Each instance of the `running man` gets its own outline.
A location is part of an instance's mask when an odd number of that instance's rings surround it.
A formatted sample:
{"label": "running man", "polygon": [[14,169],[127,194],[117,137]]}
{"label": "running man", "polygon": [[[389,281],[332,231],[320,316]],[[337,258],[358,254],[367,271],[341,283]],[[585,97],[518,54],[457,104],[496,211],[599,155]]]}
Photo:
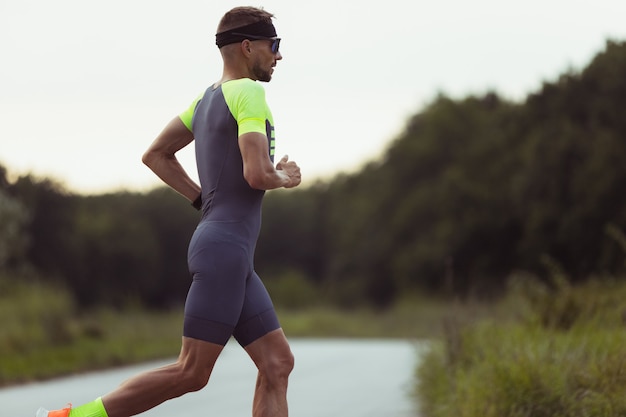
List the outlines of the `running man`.
{"label": "running man", "polygon": [[[253,403],[253,417],[284,417],[288,415],[286,395],[288,377],[293,367],[293,356],[268,294],[253,268],[253,255],[260,227],[261,205],[265,190],[296,187],[301,183],[300,168],[285,156],[274,166],[274,127],[272,115],[266,104],[263,87],[255,81],[270,82],[275,64],[282,58],[279,48],[280,42],[272,22],[273,15],[261,9],[249,7],[238,7],[227,12],[219,22],[216,39],[223,61],[222,79],[211,86],[184,112],[169,123],[145,152],[142,161],[166,183],[202,210],[202,217],[189,245],[188,264],[193,278],[186,301],[181,353],[176,363],[134,377],[109,394],[81,406],[54,411],[39,410],[36,417],[126,417],[142,413],[166,401],[203,388],[207,383],[219,354],[232,335],[246,351],[259,370]],[[175,153],[195,140],[200,187],[190,178],[175,158]]]}

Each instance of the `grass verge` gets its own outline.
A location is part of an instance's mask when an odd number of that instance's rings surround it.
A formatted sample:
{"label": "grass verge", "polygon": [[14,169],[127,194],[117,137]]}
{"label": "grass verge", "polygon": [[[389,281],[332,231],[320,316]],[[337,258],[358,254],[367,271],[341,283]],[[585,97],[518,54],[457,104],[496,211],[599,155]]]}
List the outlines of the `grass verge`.
{"label": "grass verge", "polygon": [[[158,312],[132,308],[121,311],[103,309],[82,313],[73,303],[66,290],[36,282],[17,284],[20,280],[9,281],[0,279],[0,386],[27,382],[80,372],[175,356],[179,353],[182,327],[182,311]],[[407,298],[391,309],[380,311],[365,309],[346,311],[328,307],[312,306],[305,309],[277,308],[283,327],[289,338],[303,337],[382,338],[422,338],[432,336],[438,329],[439,317],[447,313],[447,307],[444,303],[422,298]]]}
{"label": "grass verge", "polygon": [[593,281],[578,287],[572,287],[561,280],[550,288],[535,282],[523,290],[517,289],[508,303],[515,306],[519,319],[514,321],[484,320],[470,325],[459,320],[450,320],[443,338],[432,345],[419,367],[417,393],[423,414],[432,417],[544,417],[626,416],[626,304],[626,282]]}

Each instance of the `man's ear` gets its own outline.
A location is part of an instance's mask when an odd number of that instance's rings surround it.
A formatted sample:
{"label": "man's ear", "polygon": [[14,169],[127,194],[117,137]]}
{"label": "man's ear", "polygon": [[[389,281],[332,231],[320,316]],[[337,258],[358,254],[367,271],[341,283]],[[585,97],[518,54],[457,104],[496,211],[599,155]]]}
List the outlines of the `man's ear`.
{"label": "man's ear", "polygon": [[251,52],[251,42],[248,40],[246,39],[242,41],[240,45],[241,46],[241,50],[244,55],[245,56],[249,56]]}

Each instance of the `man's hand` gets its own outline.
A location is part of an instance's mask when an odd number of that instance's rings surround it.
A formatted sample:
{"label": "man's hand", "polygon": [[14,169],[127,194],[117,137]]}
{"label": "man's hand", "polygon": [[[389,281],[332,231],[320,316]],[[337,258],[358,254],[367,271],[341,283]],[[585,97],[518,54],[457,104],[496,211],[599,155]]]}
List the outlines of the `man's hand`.
{"label": "man's hand", "polygon": [[288,176],[289,180],[289,184],[285,185],[284,188],[291,188],[295,187],[299,185],[301,181],[301,176],[300,167],[293,161],[288,161],[288,155],[284,155],[281,159],[276,166],[276,171],[282,172]]}

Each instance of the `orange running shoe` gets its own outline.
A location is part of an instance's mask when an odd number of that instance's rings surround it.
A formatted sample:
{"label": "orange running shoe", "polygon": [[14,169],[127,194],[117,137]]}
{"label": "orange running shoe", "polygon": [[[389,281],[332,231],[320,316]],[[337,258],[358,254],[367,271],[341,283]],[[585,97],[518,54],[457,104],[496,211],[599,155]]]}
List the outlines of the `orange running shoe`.
{"label": "orange running shoe", "polygon": [[44,407],[39,408],[39,409],[36,414],[36,417],[69,417],[69,416],[71,409],[71,404],[68,404],[68,407],[64,408],[60,410],[49,411],[43,408]]}

